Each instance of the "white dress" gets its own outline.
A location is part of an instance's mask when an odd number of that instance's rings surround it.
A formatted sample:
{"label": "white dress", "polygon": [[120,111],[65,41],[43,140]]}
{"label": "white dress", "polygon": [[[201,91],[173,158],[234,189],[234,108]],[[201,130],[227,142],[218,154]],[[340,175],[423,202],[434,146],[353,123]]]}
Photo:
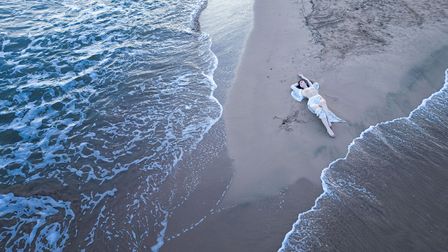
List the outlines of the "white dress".
{"label": "white dress", "polygon": [[[322,96],[318,94],[318,90],[320,86],[318,82],[314,82],[310,88],[315,89],[314,95],[308,98],[307,106],[310,111],[315,114],[321,119],[325,119],[326,118],[330,124],[336,122],[345,122],[345,121],[336,116],[332,111],[319,105],[321,101],[322,97]],[[298,83],[295,83],[291,85],[292,92],[291,90],[291,96],[296,100],[300,102],[306,97],[302,94],[302,90],[297,87]]]}

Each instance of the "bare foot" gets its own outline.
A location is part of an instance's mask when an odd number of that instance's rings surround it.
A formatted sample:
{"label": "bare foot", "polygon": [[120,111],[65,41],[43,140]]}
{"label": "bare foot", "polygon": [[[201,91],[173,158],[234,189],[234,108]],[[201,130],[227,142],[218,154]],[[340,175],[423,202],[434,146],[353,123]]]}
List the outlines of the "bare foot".
{"label": "bare foot", "polygon": [[328,128],[327,131],[327,132],[329,135],[329,136],[334,138],[335,136],[334,131],[333,133],[332,129]]}

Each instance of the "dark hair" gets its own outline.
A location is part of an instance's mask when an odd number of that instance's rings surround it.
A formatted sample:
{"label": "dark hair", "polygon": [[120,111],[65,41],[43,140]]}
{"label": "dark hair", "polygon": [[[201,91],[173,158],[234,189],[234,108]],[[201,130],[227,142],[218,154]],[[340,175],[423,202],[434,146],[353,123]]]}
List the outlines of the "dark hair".
{"label": "dark hair", "polygon": [[300,82],[303,81],[306,83],[307,87],[310,87],[311,86],[309,82],[308,81],[304,79],[300,79],[297,84],[297,87],[300,89],[304,89],[300,86]]}

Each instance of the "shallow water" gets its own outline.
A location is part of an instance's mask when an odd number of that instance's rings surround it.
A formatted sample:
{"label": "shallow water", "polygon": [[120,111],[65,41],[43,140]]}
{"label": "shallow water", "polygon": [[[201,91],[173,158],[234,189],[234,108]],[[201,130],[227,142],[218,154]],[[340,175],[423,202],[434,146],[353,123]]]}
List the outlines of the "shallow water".
{"label": "shallow water", "polygon": [[[170,0],[137,2],[133,1],[19,1],[0,2],[0,171],[1,207],[8,210],[0,215],[0,248],[7,250],[30,249],[61,249],[67,245],[81,250],[97,242],[101,244],[112,239],[125,240],[127,249],[149,247],[140,243],[155,244],[152,250],[157,250],[163,243],[163,232],[168,214],[161,199],[156,196],[183,155],[194,149],[204,135],[221,116],[222,106],[212,94],[216,86],[212,77],[218,61],[210,49],[210,37],[199,30],[198,17],[206,2],[201,0],[175,1]],[[150,209],[148,213],[142,214],[143,209]],[[110,248],[119,248],[111,242]],[[26,225],[38,227],[30,230]],[[132,181],[120,181],[131,177]]]}

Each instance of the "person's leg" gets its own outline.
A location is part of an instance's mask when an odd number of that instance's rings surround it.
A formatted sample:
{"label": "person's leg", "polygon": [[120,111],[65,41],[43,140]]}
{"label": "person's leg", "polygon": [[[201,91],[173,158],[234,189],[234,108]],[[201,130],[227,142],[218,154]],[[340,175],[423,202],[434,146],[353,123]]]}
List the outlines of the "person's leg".
{"label": "person's leg", "polygon": [[322,117],[320,118],[327,131],[328,134],[332,137],[336,136],[335,135],[331,128],[327,118],[326,117]]}
{"label": "person's leg", "polygon": [[[319,104],[323,109],[327,114],[329,110],[329,108],[328,107],[325,99],[321,98],[321,100]],[[331,128],[332,124],[329,120],[327,116],[326,115],[326,119],[327,121],[329,126],[330,126]]]}
{"label": "person's leg", "polygon": [[318,116],[321,120],[326,129],[328,134],[332,137],[336,136],[335,135],[331,128],[331,124],[328,119],[328,117],[327,117],[323,107],[322,106],[314,105],[313,108]]}

